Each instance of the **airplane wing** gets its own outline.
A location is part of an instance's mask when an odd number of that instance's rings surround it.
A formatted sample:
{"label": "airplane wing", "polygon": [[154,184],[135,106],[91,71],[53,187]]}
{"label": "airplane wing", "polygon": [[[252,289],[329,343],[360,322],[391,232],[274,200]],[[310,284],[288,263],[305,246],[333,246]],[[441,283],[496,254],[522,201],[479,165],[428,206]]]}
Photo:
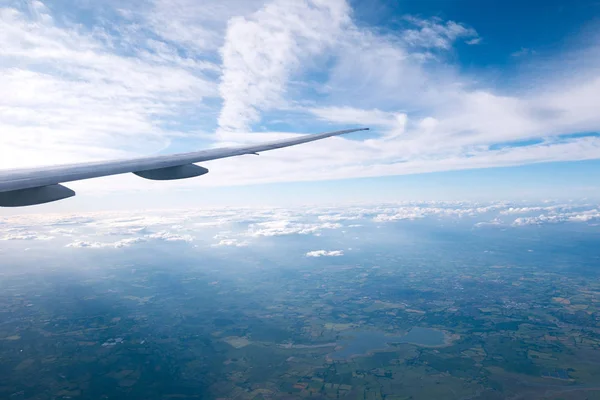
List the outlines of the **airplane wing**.
{"label": "airplane wing", "polygon": [[370,129],[360,128],[317,134],[301,135],[295,138],[253,145],[212,149],[170,155],[143,157],[130,159],[85,163],[57,166],[10,170],[0,171],[0,207],[15,207],[39,204],[60,200],[74,196],[75,192],[60,183],[126,173],[133,173],[143,178],[155,180],[171,180],[195,177],[208,173],[208,169],[193,164],[200,162],[249,154],[287,147],[353,132]]}

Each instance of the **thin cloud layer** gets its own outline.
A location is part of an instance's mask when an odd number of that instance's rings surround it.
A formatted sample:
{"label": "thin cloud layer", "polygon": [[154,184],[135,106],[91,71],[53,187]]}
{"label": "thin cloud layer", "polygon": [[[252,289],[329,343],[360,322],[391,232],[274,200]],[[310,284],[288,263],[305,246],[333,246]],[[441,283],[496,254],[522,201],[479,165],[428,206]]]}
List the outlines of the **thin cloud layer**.
{"label": "thin cloud layer", "polygon": [[124,239],[119,241],[113,242],[93,242],[80,240],[69,243],[64,247],[71,248],[88,248],[92,249],[111,248],[118,249],[132,246],[136,244],[143,243],[147,241],[145,238],[140,237],[136,238]]}
{"label": "thin cloud layer", "polygon": [[233,247],[246,247],[250,244],[249,243],[248,241],[243,241],[236,239],[221,239],[219,242],[212,245],[214,247],[226,246]]}
{"label": "thin cloud layer", "polygon": [[411,29],[406,29],[403,33],[402,37],[409,45],[427,48],[431,48],[450,49],[455,41],[459,39],[464,39],[469,44],[473,45],[479,43],[479,38],[477,33],[474,29],[453,21],[449,21],[445,22],[438,18],[430,20],[423,20],[413,17],[405,18],[417,28]]}
{"label": "thin cloud layer", "polygon": [[[166,245],[180,245],[211,248],[251,248],[258,245],[276,244],[294,237],[326,242],[333,239],[338,243],[351,232],[365,231],[395,224],[459,224],[476,229],[522,229],[528,226],[537,226],[549,224],[578,224],[582,226],[594,226],[600,223],[600,205],[595,203],[576,202],[566,203],[521,203],[499,202],[486,203],[466,202],[414,202],[278,209],[228,208],[168,210],[155,210],[132,212],[102,212],[67,215],[31,214],[0,218],[0,240],[12,245],[23,243],[33,246],[60,246],[69,248],[110,249],[128,248],[159,241]],[[307,257],[342,255],[323,249]]]}

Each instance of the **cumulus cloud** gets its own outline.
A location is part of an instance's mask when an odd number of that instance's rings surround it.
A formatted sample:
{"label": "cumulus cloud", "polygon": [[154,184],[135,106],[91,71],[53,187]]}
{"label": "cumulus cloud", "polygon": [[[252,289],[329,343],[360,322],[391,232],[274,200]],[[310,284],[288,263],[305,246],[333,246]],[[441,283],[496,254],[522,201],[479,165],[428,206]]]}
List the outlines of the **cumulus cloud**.
{"label": "cumulus cloud", "polygon": [[379,214],[372,219],[377,222],[385,222],[403,220],[413,220],[425,217],[425,214],[419,210],[412,209],[400,210],[393,214]]}
{"label": "cumulus cloud", "polygon": [[577,223],[584,223],[596,221],[600,221],[600,210],[596,209],[591,210],[575,212],[557,212],[549,214],[541,214],[537,216],[527,217],[522,217],[515,219],[512,225],[516,226],[541,225],[546,224],[553,224],[570,222]]}
{"label": "cumulus cloud", "polygon": [[503,221],[502,220],[498,218],[494,218],[493,220],[489,221],[484,221],[474,224],[474,227],[478,228],[482,227],[493,226],[498,226],[503,225]]}
{"label": "cumulus cloud", "polygon": [[69,243],[64,247],[73,248],[98,248],[107,247],[111,245],[111,244],[97,242],[83,241],[80,240]]}
{"label": "cumulus cloud", "polygon": [[332,215],[321,215],[317,217],[321,221],[333,222],[340,221],[347,221],[361,219],[363,216],[359,214],[357,215],[339,214],[336,214]]}
{"label": "cumulus cloud", "polygon": [[54,236],[47,235],[34,232],[22,231],[18,231],[16,232],[10,232],[0,236],[0,240],[6,241],[19,240],[39,240],[44,241],[53,240]]}
{"label": "cumulus cloud", "polygon": [[105,242],[87,241],[79,240],[69,243],[64,247],[71,248],[88,248],[92,249],[109,248],[114,248],[116,249],[130,247],[136,244],[146,242],[146,239],[140,237],[138,238],[133,238],[125,239],[114,242]]}
{"label": "cumulus cloud", "polygon": [[323,250],[314,250],[316,251],[311,251],[307,252],[305,256],[308,257],[332,257],[343,256],[344,254],[342,250],[335,250],[331,251]]}
{"label": "cumulus cloud", "polygon": [[250,244],[249,243],[248,241],[242,241],[238,239],[221,239],[218,243],[211,245],[214,247],[228,246],[237,247],[246,247]]}
{"label": "cumulus cloud", "polygon": [[166,231],[157,232],[152,234],[146,235],[147,238],[161,240],[169,242],[176,242],[181,241],[186,242],[190,242],[194,241],[194,237],[190,235],[184,234],[179,234]]}
{"label": "cumulus cloud", "polygon": [[510,207],[504,210],[500,210],[500,214],[506,215],[517,214],[525,214],[534,212],[538,212],[551,209],[555,207],[541,207],[537,206],[535,207]]}
{"label": "cumulus cloud", "polygon": [[278,221],[272,221],[254,224],[250,224],[248,230],[248,235],[254,237],[267,237],[288,235],[297,234],[305,235],[310,234],[318,234],[325,229],[338,229],[342,227],[342,225],[338,223],[302,223],[283,220]]}
{"label": "cumulus cloud", "polygon": [[477,204],[467,203],[454,203],[432,202],[428,204],[424,203],[417,205],[407,205],[392,207],[383,207],[373,210],[378,212],[373,219],[377,222],[385,222],[403,220],[413,220],[423,218],[430,216],[445,217],[471,217],[495,211],[502,207],[500,204],[482,206]]}

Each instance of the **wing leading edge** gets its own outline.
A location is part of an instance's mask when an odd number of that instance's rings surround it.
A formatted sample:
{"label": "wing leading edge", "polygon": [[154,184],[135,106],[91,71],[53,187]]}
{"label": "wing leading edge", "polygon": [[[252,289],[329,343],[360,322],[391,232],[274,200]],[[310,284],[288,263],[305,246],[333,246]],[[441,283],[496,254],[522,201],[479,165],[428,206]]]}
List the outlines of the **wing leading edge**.
{"label": "wing leading edge", "polygon": [[46,203],[63,199],[74,196],[75,192],[61,185],[61,183],[127,173],[133,173],[143,178],[157,180],[168,180],[188,178],[202,175],[209,172],[206,168],[194,165],[194,163],[262,152],[301,144],[358,131],[368,130],[370,128],[360,128],[318,134],[302,135],[296,138],[282,140],[254,145],[203,150],[194,152],[160,156],[141,157],[132,159],[85,163],[37,168],[0,171],[0,206],[9,207],[15,207]]}

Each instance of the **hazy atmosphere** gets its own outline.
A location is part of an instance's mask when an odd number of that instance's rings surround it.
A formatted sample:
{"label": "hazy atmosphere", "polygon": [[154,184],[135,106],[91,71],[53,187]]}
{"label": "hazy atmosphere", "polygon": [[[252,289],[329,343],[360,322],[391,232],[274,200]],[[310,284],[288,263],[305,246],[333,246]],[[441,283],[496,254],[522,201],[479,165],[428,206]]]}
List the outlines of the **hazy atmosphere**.
{"label": "hazy atmosphere", "polygon": [[[600,3],[596,1],[398,0],[0,0],[0,400],[184,399],[531,400],[600,400]],[[59,164],[94,163],[64,168]]]}

